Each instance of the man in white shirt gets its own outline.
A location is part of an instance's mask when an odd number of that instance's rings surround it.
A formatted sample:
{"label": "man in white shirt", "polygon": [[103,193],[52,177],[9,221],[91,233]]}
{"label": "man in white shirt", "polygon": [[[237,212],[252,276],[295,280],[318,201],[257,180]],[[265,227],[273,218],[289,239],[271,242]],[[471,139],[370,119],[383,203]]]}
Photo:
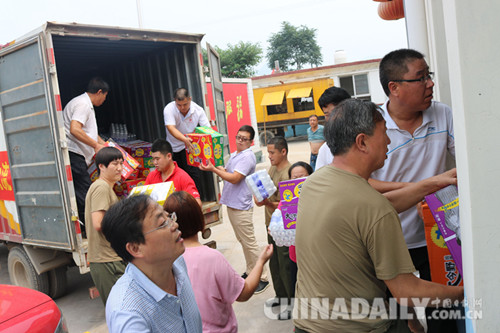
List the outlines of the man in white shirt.
{"label": "man in white shirt", "polygon": [[[344,100],[351,98],[348,92],[342,88],[336,87],[330,87],[323,92],[318,101],[318,104],[322,110],[325,115],[325,123],[328,121],[330,113],[332,112],[336,105],[337,105]],[[329,148],[325,142],[319,149],[317,158],[316,163],[315,170],[319,170],[323,166],[332,163],[333,157]]]}
{"label": "man in white shirt", "polygon": [[90,80],[86,92],[72,99],[66,106],[63,112],[63,116],[66,136],[68,141],[68,148],[78,210],[79,219],[83,221],[85,214],[85,200],[91,181],[87,169],[91,162],[93,157],[100,149],[104,147],[104,142],[98,134],[98,131],[94,108],[102,105],[106,99],[109,90],[109,86],[102,78],[96,77]]}
{"label": "man in white shirt", "polygon": [[192,101],[192,99],[187,89],[183,88],[179,88],[174,91],[174,101],[167,104],[163,111],[166,130],[167,141],[171,144],[173,152],[173,159],[177,162],[178,166],[185,170],[192,178],[201,194],[202,185],[201,178],[201,172],[198,168],[187,165],[186,153],[186,149],[192,150],[193,148],[191,139],[185,136],[185,134],[192,133],[197,126],[204,126],[211,127],[204,109]]}
{"label": "man in white shirt", "polygon": [[[370,183],[381,192],[385,192],[399,188],[405,184],[412,183],[431,177],[446,171],[446,156],[448,151],[454,157],[454,140],[452,111],[447,105],[432,100],[434,83],[432,79],[434,73],[429,71],[429,67],[421,53],[410,49],[400,49],[387,54],[380,62],[380,81],[388,99],[382,107],[382,113],[387,125],[387,134],[391,141],[388,147],[387,159],[383,168],[372,173]],[[417,213],[415,206],[399,214],[404,237],[415,267],[419,271],[421,279],[431,280],[424,228],[424,223]],[[455,320],[446,322],[432,320],[428,322],[429,332],[453,332],[457,330]],[[385,182],[376,184],[372,179]],[[449,325],[445,328],[442,324]],[[427,317],[432,316],[428,312]]]}

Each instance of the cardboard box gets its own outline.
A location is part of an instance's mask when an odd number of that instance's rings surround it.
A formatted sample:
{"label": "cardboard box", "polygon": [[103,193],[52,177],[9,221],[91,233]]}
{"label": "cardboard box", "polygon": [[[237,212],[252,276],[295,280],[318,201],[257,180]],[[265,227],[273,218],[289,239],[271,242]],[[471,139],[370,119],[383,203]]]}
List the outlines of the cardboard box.
{"label": "cardboard box", "polygon": [[112,140],[108,140],[104,145],[108,147],[114,147],[120,150],[122,153],[124,161],[123,165],[122,174],[122,179],[126,180],[130,177],[134,170],[138,168],[139,164],[136,160],[129,155],[125,150],[113,141]]}
{"label": "cardboard box", "polygon": [[281,205],[281,209],[284,227],[286,229],[296,229],[296,223],[298,203],[301,189],[306,179],[307,178],[298,178],[291,180],[283,181],[279,183],[279,188]]}
{"label": "cardboard box", "polygon": [[432,213],[427,204],[422,205],[424,225],[425,227],[425,233],[430,266],[431,278],[433,282],[439,283],[444,285],[459,286],[463,286],[463,280],[456,264],[451,255],[444,238],[438,226],[435,221]]}
{"label": "cardboard box", "polygon": [[206,134],[187,134],[188,137],[192,139],[192,144],[194,147],[194,151],[190,151],[186,150],[187,164],[193,166],[198,167],[202,163],[206,165],[208,159],[215,165],[213,150],[212,145],[212,139],[210,135]]}
{"label": "cardboard box", "polygon": [[152,157],[147,157],[141,158],[143,157],[137,157],[136,160],[137,160],[139,164],[139,168],[146,169],[148,169],[155,168]]}
{"label": "cardboard box", "polygon": [[224,164],[223,150],[224,144],[224,136],[216,131],[209,127],[195,127],[195,133],[204,134],[209,134],[212,139],[212,147],[214,154],[215,166],[223,166]]}
{"label": "cardboard box", "polygon": [[113,189],[118,198],[120,199],[124,198],[128,195],[126,187],[122,182],[118,182],[114,184]]}
{"label": "cardboard box", "polygon": [[142,178],[147,178],[147,177],[152,170],[154,170],[154,168],[141,168],[137,169],[139,170],[139,176],[137,177]]}
{"label": "cardboard box", "polygon": [[129,141],[123,144],[122,145],[122,146],[131,156],[135,158],[142,157],[151,157],[151,149],[152,143],[140,140],[136,140],[132,141]]}
{"label": "cardboard box", "polygon": [[91,181],[93,182],[98,179],[99,175],[98,172],[97,167],[94,161],[92,161],[92,162],[88,168],[87,170],[89,174]]}
{"label": "cardboard box", "polygon": [[462,266],[462,259],[460,233],[459,212],[458,205],[459,207],[458,191],[456,186],[451,185],[425,197],[425,199],[431,211],[433,217],[438,227],[455,262],[459,272],[463,275]]}
{"label": "cardboard box", "polygon": [[144,185],[144,183],[146,179],[144,178],[138,178],[140,179],[132,180],[128,180],[124,181],[122,186],[124,186],[123,189],[127,194],[128,195],[130,194],[133,188]]}
{"label": "cardboard box", "polygon": [[131,190],[130,195],[145,194],[149,195],[153,199],[159,203],[162,207],[169,195],[175,191],[174,183],[170,181],[166,182],[141,186],[137,186]]}

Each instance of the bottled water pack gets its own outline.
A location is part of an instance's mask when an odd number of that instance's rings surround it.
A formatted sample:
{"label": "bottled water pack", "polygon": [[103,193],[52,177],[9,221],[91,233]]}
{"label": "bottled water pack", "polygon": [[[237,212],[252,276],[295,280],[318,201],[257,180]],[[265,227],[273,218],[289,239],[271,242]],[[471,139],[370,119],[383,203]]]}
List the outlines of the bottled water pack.
{"label": "bottled water pack", "polygon": [[249,189],[256,198],[258,202],[260,202],[274,194],[277,190],[274,184],[268,174],[266,170],[260,170],[246,177],[245,180]]}
{"label": "bottled water pack", "polygon": [[280,210],[276,209],[272,215],[269,227],[270,232],[277,246],[290,246],[295,244],[295,239],[296,229],[284,229],[283,219],[282,218],[282,214]]}

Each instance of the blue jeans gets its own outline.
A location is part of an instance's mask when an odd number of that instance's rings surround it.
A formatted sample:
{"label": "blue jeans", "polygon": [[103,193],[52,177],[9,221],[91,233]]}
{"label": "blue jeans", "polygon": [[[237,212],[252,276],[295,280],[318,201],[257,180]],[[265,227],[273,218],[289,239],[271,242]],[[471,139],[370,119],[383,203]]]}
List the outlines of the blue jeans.
{"label": "blue jeans", "polygon": [[310,163],[309,163],[311,166],[313,170],[314,172],[315,170],[316,162],[318,155],[319,154],[312,154],[311,152],[310,157]]}

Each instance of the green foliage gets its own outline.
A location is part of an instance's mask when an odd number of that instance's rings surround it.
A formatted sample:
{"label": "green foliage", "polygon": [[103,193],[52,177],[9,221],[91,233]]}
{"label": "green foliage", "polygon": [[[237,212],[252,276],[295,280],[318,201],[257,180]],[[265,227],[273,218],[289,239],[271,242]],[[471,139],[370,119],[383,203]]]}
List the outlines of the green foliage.
{"label": "green foliage", "polygon": [[267,60],[269,68],[273,69],[275,61],[278,60],[281,71],[288,71],[296,69],[302,69],[305,64],[309,64],[316,67],[322,64],[322,60],[321,49],[317,43],[316,38],[316,29],[311,29],[303,25],[296,27],[285,21],[282,24],[282,29],[277,33],[273,33],[268,40],[270,46],[267,53]]}
{"label": "green foliage", "polygon": [[[247,78],[252,76],[255,72],[254,68],[260,61],[262,57],[262,49],[258,43],[252,44],[254,43],[241,41],[234,45],[228,44],[226,49],[222,49],[217,46],[214,47],[220,57],[222,76],[228,78]],[[204,64],[208,66],[207,50],[203,49],[203,54]]]}

